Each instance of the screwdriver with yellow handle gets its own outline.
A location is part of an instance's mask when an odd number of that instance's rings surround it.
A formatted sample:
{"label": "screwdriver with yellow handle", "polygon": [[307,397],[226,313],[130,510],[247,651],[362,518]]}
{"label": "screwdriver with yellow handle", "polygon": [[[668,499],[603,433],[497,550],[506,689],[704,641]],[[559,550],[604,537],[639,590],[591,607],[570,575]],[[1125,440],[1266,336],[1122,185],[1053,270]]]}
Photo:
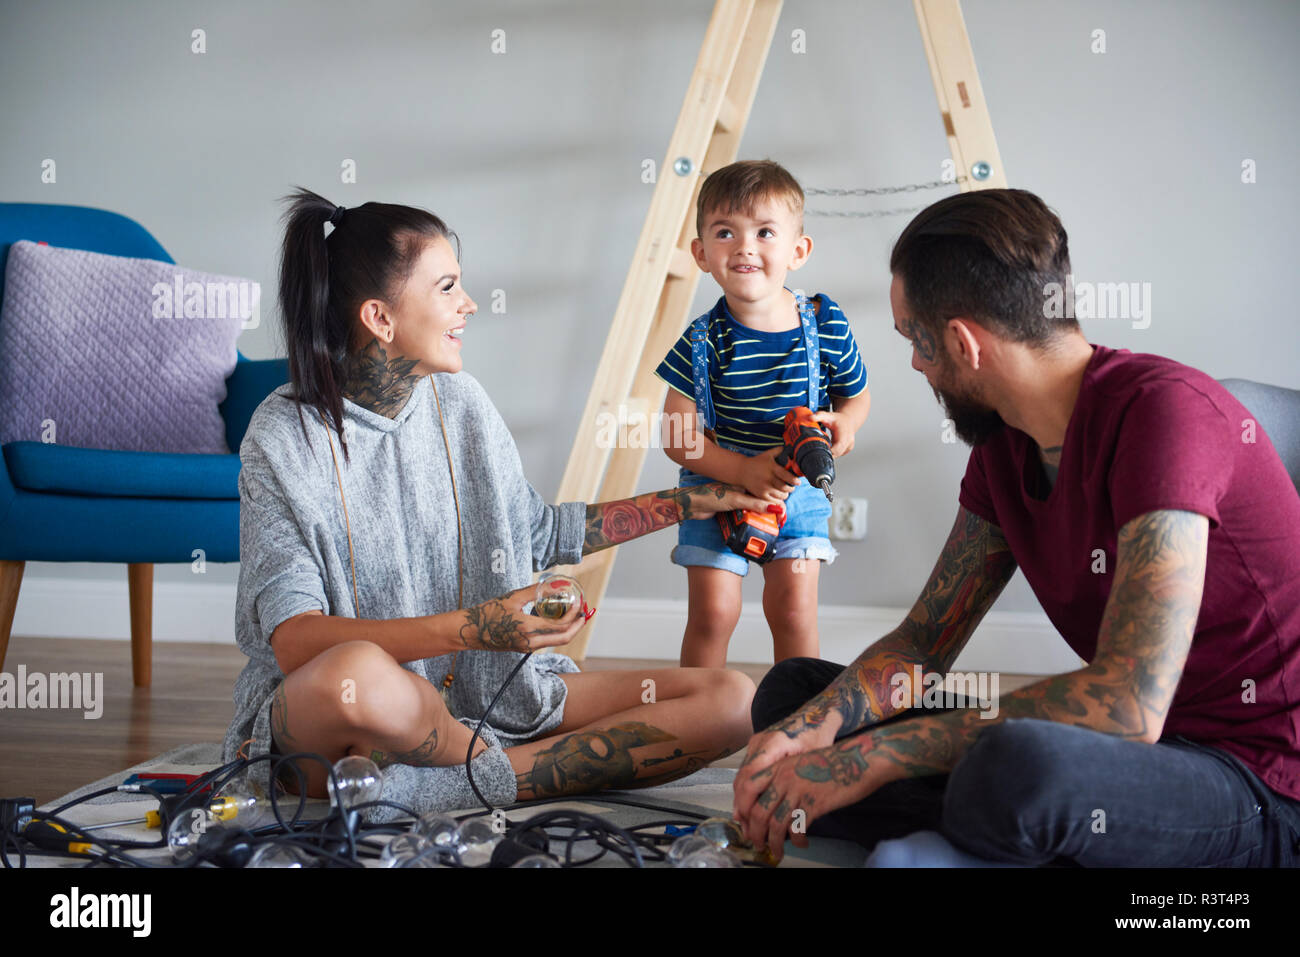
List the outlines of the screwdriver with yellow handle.
{"label": "screwdriver with yellow handle", "polygon": [[61,851],[76,854],[88,854],[92,852],[93,844],[70,840],[70,835],[67,829],[60,824],[50,821],[34,819],[21,831],[21,836],[36,847],[48,850]]}
{"label": "screwdriver with yellow handle", "polygon": [[121,821],[109,822],[85,826],[81,830],[88,831],[107,828],[132,826],[143,823],[148,828],[161,828],[162,816],[160,811],[147,811],[144,818],[137,818]]}
{"label": "screwdriver with yellow handle", "polygon": [[[146,812],[145,817],[97,824],[83,827],[82,831],[88,831],[113,827],[123,827],[144,824],[148,829],[161,828],[163,819],[161,810]],[[212,819],[220,821],[233,820],[237,815],[240,808],[240,803],[236,798],[222,797],[213,800],[208,806],[208,812]]]}
{"label": "screwdriver with yellow handle", "polygon": [[[22,837],[36,847],[48,850],[63,851],[74,854],[90,854],[95,846],[88,842],[72,840],[69,831],[62,824],[42,819],[33,819],[21,833]],[[125,826],[143,823],[152,828],[162,826],[161,811],[149,811],[144,818],[88,826],[78,829],[84,832],[115,826]],[[217,820],[230,820],[236,816],[239,802],[226,798],[219,798],[208,807],[210,815]]]}

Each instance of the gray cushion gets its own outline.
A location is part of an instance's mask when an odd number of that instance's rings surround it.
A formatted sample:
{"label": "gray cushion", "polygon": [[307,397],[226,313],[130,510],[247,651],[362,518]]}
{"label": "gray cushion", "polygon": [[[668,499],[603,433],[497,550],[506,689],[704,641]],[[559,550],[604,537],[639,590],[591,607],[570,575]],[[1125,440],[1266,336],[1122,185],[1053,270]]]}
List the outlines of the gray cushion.
{"label": "gray cushion", "polygon": [[257,325],[259,289],[251,280],[198,272],[155,260],[128,258],[19,241],[10,248],[0,318],[0,444],[27,439],[87,448],[186,453],[229,453],[219,405],[226,397],[225,383],[237,361],[236,340],[242,328]]}
{"label": "gray cushion", "polygon": [[1300,391],[1241,379],[1223,379],[1220,383],[1251,412],[1272,442],[1294,484],[1300,489]]}

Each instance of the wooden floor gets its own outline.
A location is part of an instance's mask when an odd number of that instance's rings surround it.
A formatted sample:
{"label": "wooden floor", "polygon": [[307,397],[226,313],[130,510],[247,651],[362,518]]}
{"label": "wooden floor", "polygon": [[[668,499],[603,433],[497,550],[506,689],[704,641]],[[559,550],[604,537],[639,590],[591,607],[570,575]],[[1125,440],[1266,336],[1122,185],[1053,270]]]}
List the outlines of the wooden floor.
{"label": "wooden floor", "polygon": [[[16,635],[11,639],[3,670],[15,676],[20,665],[25,665],[28,673],[103,672],[102,717],[87,720],[78,710],[0,710],[0,797],[31,796],[39,804],[180,745],[205,741],[220,742],[233,716],[232,688],[246,658],[234,645],[154,642],[152,688],[137,689],[132,686],[129,643],[102,640],[25,638]],[[675,661],[588,658],[583,670],[603,670],[674,666]],[[1000,689],[1004,694],[1036,677],[1000,675]],[[734,665],[759,683],[771,665]],[[722,766],[738,767],[744,752],[717,763]]]}

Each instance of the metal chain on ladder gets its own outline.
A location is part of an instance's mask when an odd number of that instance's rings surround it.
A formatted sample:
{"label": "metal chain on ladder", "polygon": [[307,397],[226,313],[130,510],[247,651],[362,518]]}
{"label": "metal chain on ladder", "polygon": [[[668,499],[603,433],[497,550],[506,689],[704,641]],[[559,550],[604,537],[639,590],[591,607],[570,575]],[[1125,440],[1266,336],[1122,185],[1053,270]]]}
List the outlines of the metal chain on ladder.
{"label": "metal chain on ladder", "polygon": [[[948,181],[943,180],[894,186],[858,188],[829,187],[823,188],[805,188],[805,195],[819,195],[836,197],[890,195],[954,186],[965,181],[967,177],[963,175]],[[805,210],[805,215],[814,216],[848,218],[878,218],[917,212],[926,207],[922,206],[863,211],[812,209]]]}

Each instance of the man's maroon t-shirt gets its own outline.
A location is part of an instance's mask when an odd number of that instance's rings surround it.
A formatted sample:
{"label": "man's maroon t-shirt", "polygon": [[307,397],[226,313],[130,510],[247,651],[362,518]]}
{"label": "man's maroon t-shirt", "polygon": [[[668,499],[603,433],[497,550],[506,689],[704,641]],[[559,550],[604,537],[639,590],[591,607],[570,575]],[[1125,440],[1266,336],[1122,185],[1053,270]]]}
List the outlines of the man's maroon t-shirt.
{"label": "man's maroon t-shirt", "polygon": [[1275,791],[1300,800],[1300,498],[1270,440],[1243,405],[1208,375],[1163,357],[1094,346],[1062,446],[1057,479],[1049,486],[1032,437],[1007,425],[971,454],[959,497],[962,506],[1002,529],[1014,556],[1052,623],[1081,658],[1091,663],[1113,577],[1118,529],[1144,513],[1164,509],[1192,511],[1210,518],[1205,586],[1194,638],[1163,732],[1212,745],[1236,755]]}

